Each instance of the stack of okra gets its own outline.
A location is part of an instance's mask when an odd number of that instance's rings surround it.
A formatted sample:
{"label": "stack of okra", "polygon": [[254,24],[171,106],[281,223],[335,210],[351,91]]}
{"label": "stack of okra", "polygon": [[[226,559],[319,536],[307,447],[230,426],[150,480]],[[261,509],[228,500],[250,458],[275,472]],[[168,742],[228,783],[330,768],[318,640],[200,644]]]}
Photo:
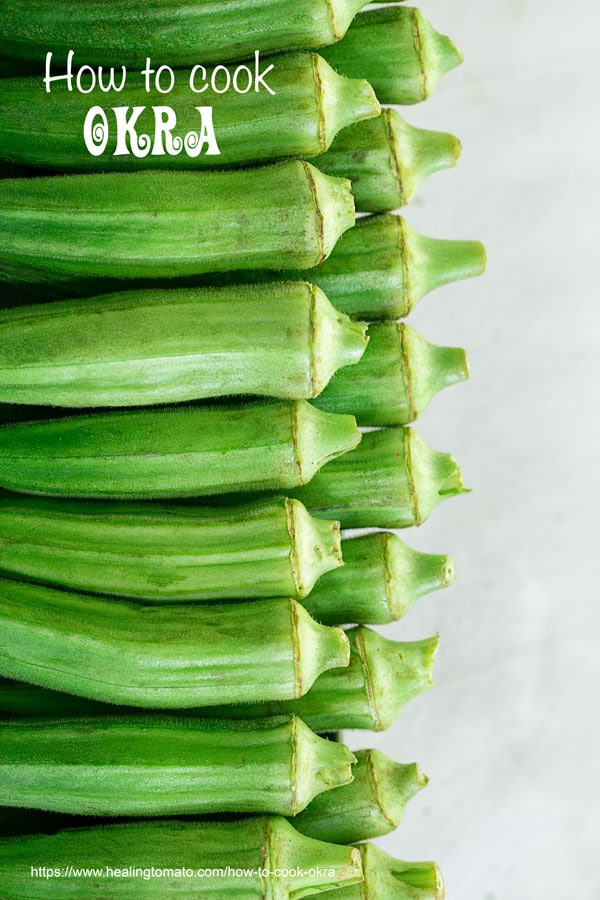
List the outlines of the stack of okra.
{"label": "stack of okra", "polygon": [[[453,581],[451,559],[412,550],[392,530],[421,524],[440,501],[463,490],[460,472],[450,455],[431,449],[410,426],[438,391],[468,377],[463,350],[432,345],[401,320],[429,290],[482,272],[485,257],[480,243],[424,237],[393,211],[407,203],[424,177],[457,161],[459,143],[451,135],[414,128],[389,106],[423,101],[461,56],[414,8],[395,5],[360,12],[361,0],[138,1],[3,0],[0,4],[0,276],[5,307],[0,313],[0,642],[0,745],[2,824],[1,897],[184,897],[299,898],[336,889],[341,900],[440,900],[443,885],[436,865],[394,860],[368,841],[397,827],[407,801],[427,782],[418,765],[392,761],[375,749],[352,753],[339,737],[341,729],[387,729],[407,702],[429,687],[437,638],[395,643],[370,627],[398,620],[416,599]],[[213,105],[220,155],[178,153],[194,125],[197,101],[181,78],[165,99],[178,117],[170,154],[152,155],[142,134],[135,153],[117,153],[112,130],[104,154],[90,155],[82,140],[82,123],[93,100],[59,82],[46,94],[39,77],[48,48],[55,66],[66,65],[72,47],[78,64],[129,67],[125,89],[98,102],[131,108],[151,103],[137,75],[147,59],[182,68],[219,65],[225,79],[259,51],[270,65],[269,91],[203,93],[201,103]],[[60,870],[60,877],[38,877],[41,865]],[[76,867],[95,867],[94,877],[83,877]],[[161,875],[140,877],[151,866]]]}

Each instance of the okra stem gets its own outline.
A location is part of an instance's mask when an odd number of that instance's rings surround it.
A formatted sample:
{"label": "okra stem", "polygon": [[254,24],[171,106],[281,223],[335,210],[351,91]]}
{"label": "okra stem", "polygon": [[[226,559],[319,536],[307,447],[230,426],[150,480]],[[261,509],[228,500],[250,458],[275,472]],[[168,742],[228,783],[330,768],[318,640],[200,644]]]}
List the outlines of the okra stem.
{"label": "okra stem", "polygon": [[305,598],[320,575],[342,565],[339,525],[312,517],[299,501],[276,498],[228,508],[195,506],[50,500],[44,498],[0,497],[0,570],[12,576],[81,591],[134,598],[156,603],[284,597]]}
{"label": "okra stem", "polygon": [[393,858],[375,845],[367,843],[360,846],[364,875],[364,881],[360,885],[343,887],[337,893],[336,900],[405,900],[444,900],[444,885],[441,873],[437,865],[432,862],[409,862]]}
{"label": "okra stem", "polygon": [[431,95],[440,79],[462,62],[462,54],[449,38],[437,32],[416,8],[391,6],[384,8],[367,10],[358,14],[345,37],[336,44],[323,49],[322,53],[335,70],[346,76],[367,78],[381,103],[406,105],[421,102]]}
{"label": "okra stem", "polygon": [[447,387],[466,380],[470,375],[464,349],[437,346],[428,342],[417,332],[404,323],[380,322],[369,326],[369,343],[364,356],[354,371],[339,371],[314,403],[318,408],[331,412],[353,412],[359,426],[387,426],[408,424],[420,416],[437,393]]}
{"label": "okra stem", "polygon": [[420,184],[430,175],[442,169],[454,166],[460,154],[460,141],[450,134],[411,127],[394,109],[385,109],[378,117],[352,125],[339,133],[329,150],[315,161],[316,166],[326,174],[350,178],[357,211],[384,212],[404,206],[410,201]]}
{"label": "okra stem", "polygon": [[0,278],[11,283],[69,283],[78,278],[169,278],[235,269],[297,269],[316,265],[329,255],[341,233],[355,222],[349,181],[327,177],[306,162],[295,161],[262,168],[213,172],[140,172],[0,180]]}
{"label": "okra stem", "polygon": [[314,587],[311,593],[303,602],[304,606],[317,620],[327,624],[357,623],[362,624],[386,624],[401,618],[415,602],[427,593],[449,586],[454,581],[454,566],[450,557],[419,552],[408,546],[393,533],[382,531],[343,540],[344,565],[338,571],[325,574]]}
{"label": "okra stem", "polygon": [[342,528],[378,527],[383,528],[402,528],[422,524],[441,501],[465,492],[461,474],[456,462],[449,454],[436,451],[427,445],[413,429],[399,426],[365,433],[358,448],[323,468],[313,479],[310,484],[293,491],[293,495],[302,501],[314,516],[341,521]]}
{"label": "okra stem", "polygon": [[0,620],[2,624],[0,664],[0,675],[110,703],[170,709],[272,699],[289,699],[303,695],[323,671],[333,666],[348,666],[349,646],[343,630],[317,624],[295,600],[259,600],[242,604],[145,607],[123,602],[118,602],[1,579],[0,584]]}
{"label": "okra stem", "polygon": [[[15,838],[0,842],[0,867],[6,899],[26,896],[32,900],[72,898],[81,890],[81,877],[70,873],[76,860],[77,867],[97,869],[93,888],[112,898],[131,898],[131,879],[114,877],[107,870],[114,869],[116,859],[121,870],[147,870],[150,864],[161,873],[161,877],[135,880],[135,896],[161,899],[173,895],[221,900],[235,896],[244,900],[295,900],[363,880],[360,849],[329,844],[301,836],[284,818],[253,817],[237,821],[219,823],[209,822],[160,821],[81,828],[48,835]],[[63,877],[49,880],[31,878],[31,860],[52,860],[52,865],[61,871]]]}
{"label": "okra stem", "polygon": [[316,798],[294,820],[294,827],[302,833],[319,840],[342,844],[349,844],[382,836],[396,829],[402,820],[406,804],[427,784],[428,780],[417,764],[401,764],[394,761],[378,750],[359,750],[356,754],[357,761],[353,768],[354,779],[352,783]]}
{"label": "okra stem", "polygon": [[79,719],[52,721],[16,721],[0,725],[0,759],[3,775],[0,791],[0,803],[9,806],[21,806],[71,813],[130,816],[217,813],[221,812],[268,813],[293,817],[319,793],[352,781],[353,755],[344,745],[321,739],[296,717],[257,722],[127,716],[122,718]]}
{"label": "okra stem", "polygon": [[[90,107],[89,95],[70,90],[64,82],[53,83],[51,94],[46,93],[40,78],[0,79],[0,158],[8,162],[46,168],[50,171],[85,172],[128,171],[146,169],[192,169],[223,168],[292,157],[304,159],[321,153],[328,148],[338,132],[355,122],[378,114],[380,106],[370,85],[363,79],[348,79],[337,74],[324,59],[314,53],[281,54],[264,62],[274,66],[267,80],[273,94],[264,90],[239,93],[233,90],[217,94],[209,87],[194,104],[186,73],[178,71],[173,90],[168,95],[168,106],[175,113],[176,121],[171,133],[173,142],[183,147],[187,134],[197,134],[202,127],[196,104],[214,105],[214,127],[219,154],[201,152],[194,157],[183,150],[179,153],[137,155],[115,152],[117,144],[117,125],[111,109],[107,111],[106,147],[100,155],[91,155],[82,137],[82,125]],[[122,91],[107,93],[107,103],[144,109],[136,120],[136,133],[153,135],[155,126],[152,103],[141,75],[131,70]],[[220,80],[233,79],[237,66],[220,67]],[[209,69],[205,83],[211,85],[212,73]]]}
{"label": "okra stem", "polygon": [[236,395],[252,395],[288,399],[306,399],[319,394],[340,366],[358,363],[367,344],[366,327],[336,311],[319,288],[303,282],[197,289],[129,291],[89,299],[41,304],[0,311],[0,402],[78,407],[143,406]]}
{"label": "okra stem", "polygon": [[231,405],[224,408],[200,407],[120,411],[4,426],[0,429],[0,486],[19,492],[100,499],[186,497],[268,489],[283,490],[309,480],[324,462],[355,447],[361,439],[353,417],[323,413],[304,401]]}

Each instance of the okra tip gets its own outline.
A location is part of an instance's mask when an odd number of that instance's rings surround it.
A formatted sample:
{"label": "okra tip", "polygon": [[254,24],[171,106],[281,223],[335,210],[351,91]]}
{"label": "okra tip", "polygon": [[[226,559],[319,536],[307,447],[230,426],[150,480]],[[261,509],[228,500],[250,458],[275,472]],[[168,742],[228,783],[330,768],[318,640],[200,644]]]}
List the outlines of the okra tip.
{"label": "okra tip", "polygon": [[478,241],[449,240],[432,238],[419,234],[403,219],[398,218],[401,250],[404,262],[405,280],[405,290],[409,312],[423,296],[435,289],[449,283],[482,275],[486,266],[486,252],[484,246]]}
{"label": "okra tip", "polygon": [[428,784],[429,779],[425,775],[417,763],[405,764],[398,763],[377,750],[368,750],[366,753],[371,782],[380,808],[385,818],[392,828],[396,828],[402,820],[407,803]]}
{"label": "okra tip", "polygon": [[361,434],[358,429],[355,416],[349,415],[323,412],[305,401],[297,401],[293,406],[293,437],[298,483],[302,485],[310,481],[317,471],[329,461],[355,448],[361,442]]}
{"label": "okra tip", "polygon": [[291,777],[293,816],[303,810],[314,797],[326,791],[353,781],[352,767],[356,762],[356,756],[342,743],[330,741],[317,735],[299,718],[294,716],[292,720],[292,731],[294,748]]}
{"label": "okra tip", "polygon": [[453,561],[449,556],[419,552],[405,544],[398,536],[392,533],[386,533],[384,556],[388,601],[393,621],[400,619],[418,599],[427,594],[446,587],[453,583],[455,575]]}
{"label": "okra tip", "polygon": [[418,128],[410,125],[393,109],[386,109],[384,113],[394,162],[397,173],[402,199],[401,205],[405,205],[411,200],[420,184],[429,176],[442,169],[451,168],[456,164],[461,152],[461,143],[456,137],[449,133]]}
{"label": "okra tip", "polygon": [[456,462],[450,454],[433,450],[413,429],[407,428],[404,432],[406,466],[410,482],[413,524],[420,525],[425,521],[437,505],[447,498],[469,492],[464,486],[460,470]]}
{"label": "okra tip", "polygon": [[369,341],[366,323],[353,320],[343,313],[337,311],[320,288],[311,285],[312,308],[311,313],[311,397],[317,397],[340,368],[358,363],[362,357]]}
{"label": "okra tip", "polygon": [[286,499],[287,524],[292,546],[290,557],[293,578],[296,586],[297,596],[302,600],[309,594],[318,578],[325,573],[343,565],[341,545],[340,522],[314,518],[299,500]]}
{"label": "okra tip", "polygon": [[354,199],[351,189],[351,183],[348,179],[325,175],[309,163],[302,162],[311,192],[315,211],[318,248],[318,257],[312,265],[319,264],[329,256],[340,236],[354,225],[355,221]]}
{"label": "okra tip", "polygon": [[432,687],[433,683],[432,675],[433,663],[439,640],[437,635],[420,641],[410,642],[398,642],[390,640],[363,625],[348,632],[351,642],[359,652],[362,661],[375,731],[383,731],[392,725],[400,711],[410,700]]}
{"label": "okra tip", "polygon": [[410,408],[411,422],[422,414],[436,394],[445,388],[467,380],[470,374],[465,351],[461,348],[443,347],[429,343],[418,332],[402,322],[398,327],[403,367],[407,377],[407,392]]}
{"label": "okra tip", "polygon": [[342,628],[318,624],[297,601],[292,599],[290,603],[291,608],[295,671],[295,697],[300,697],[306,693],[320,674],[329,669],[348,667],[350,660],[350,648],[348,639]]}
{"label": "okra tip", "polygon": [[342,129],[359,121],[377,116],[381,111],[381,106],[370,83],[365,79],[348,78],[336,72],[326,60],[317,54],[313,54],[313,62],[317,87],[317,95],[319,115],[319,138],[322,151],[326,151],[336,136]]}
{"label": "okra tip", "polygon": [[433,92],[441,78],[462,63],[463,57],[460,51],[450,38],[437,32],[419,10],[413,9],[415,42],[419,56],[419,61],[421,73],[422,100],[427,99]]}
{"label": "okra tip", "polygon": [[286,819],[279,818],[269,820],[270,828],[267,841],[268,863],[265,867],[273,871],[279,869],[294,872],[293,882],[290,886],[289,898],[299,898],[339,886],[358,884],[363,881],[362,857],[359,849],[313,839],[300,833]]}
{"label": "okra tip", "polygon": [[[363,900],[379,900],[384,897],[388,900],[444,900],[444,886],[442,876],[437,864],[430,862],[409,862],[393,858],[374,844],[367,843],[360,845],[364,873]],[[343,888],[339,897],[344,898]]]}

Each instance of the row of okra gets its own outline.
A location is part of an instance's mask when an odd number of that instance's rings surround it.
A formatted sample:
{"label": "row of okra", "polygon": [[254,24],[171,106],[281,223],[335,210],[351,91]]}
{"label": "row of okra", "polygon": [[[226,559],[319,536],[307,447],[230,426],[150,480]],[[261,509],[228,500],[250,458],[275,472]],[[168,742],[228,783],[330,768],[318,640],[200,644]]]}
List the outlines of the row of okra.
{"label": "row of okra", "polygon": [[[385,104],[420,103],[461,59],[456,47],[412,7],[393,5],[361,12],[361,0],[233,0],[228,5],[160,0],[141,10],[139,1],[73,3],[0,3],[0,537],[0,766],[0,879],[3,898],[163,896],[295,900],[333,889],[342,900],[441,900],[444,886],[436,864],[397,861],[369,842],[399,826],[407,803],[428,781],[417,764],[397,763],[375,749],[353,752],[339,739],[341,729],[387,730],[406,703],[430,687],[437,637],[398,643],[369,628],[396,621],[421,597],[454,581],[449,556],[415,551],[390,530],[422,524],[441,501],[465,490],[454,458],[428,446],[411,426],[438,391],[469,377],[463,350],[432,345],[402,320],[423,296],[446,283],[481,274],[486,258],[480,243],[424,237],[393,211],[407,204],[425,177],[456,162],[461,146],[452,135],[415,128]],[[55,71],[85,65],[88,80],[115,72],[93,136],[103,150],[92,155],[81,137],[91,96],[60,79],[47,94],[40,86],[45,53],[51,46]],[[139,70],[148,58],[179,67],[174,89],[163,99],[174,112],[169,134],[159,129]],[[195,102],[212,103],[220,153],[203,152]],[[197,102],[182,74],[200,63],[209,88]],[[254,91],[220,90],[244,70],[257,79]],[[119,108],[140,108],[125,145]],[[32,867],[46,865],[58,875],[33,878]],[[126,878],[113,877],[115,864],[130,871]],[[93,886],[78,867],[93,867]]]}

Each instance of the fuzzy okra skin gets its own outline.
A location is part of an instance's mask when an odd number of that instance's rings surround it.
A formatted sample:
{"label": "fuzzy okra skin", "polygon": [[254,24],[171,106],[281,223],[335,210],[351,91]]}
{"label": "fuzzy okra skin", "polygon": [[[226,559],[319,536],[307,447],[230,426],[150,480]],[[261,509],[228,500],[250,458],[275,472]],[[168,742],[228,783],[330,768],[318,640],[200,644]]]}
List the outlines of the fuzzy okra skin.
{"label": "fuzzy okra skin", "polygon": [[331,667],[348,665],[349,645],[343,630],[317,624],[295,600],[267,599],[238,604],[145,607],[135,604],[101,599],[36,585],[0,579],[0,675],[106,702],[153,708],[185,708],[270,699],[287,699],[302,696],[321,673]]}
{"label": "fuzzy okra skin", "polygon": [[303,600],[303,604],[313,617],[325,624],[388,624],[401,618],[416,601],[426,594],[449,586],[454,580],[454,566],[450,556],[424,553],[416,551],[391,532],[379,532],[343,539],[342,546],[344,564],[338,571],[326,573],[317,583],[308,597]]}
{"label": "fuzzy okra skin", "polygon": [[[201,124],[196,106],[214,104],[214,125],[219,153],[203,151],[194,156],[185,151],[157,155],[150,153],[154,131],[154,116],[142,76],[134,71],[128,73],[124,90],[107,92],[106,105],[144,108],[136,120],[136,133],[149,135],[143,148],[136,148],[136,153],[115,153],[117,142],[116,114],[107,109],[107,146],[100,155],[94,157],[88,150],[82,136],[82,127],[90,106],[90,97],[77,91],[70,91],[64,82],[54,83],[50,94],[46,93],[39,78],[0,79],[0,158],[15,163],[73,172],[139,170],[145,168],[222,168],[290,157],[307,158],[324,152],[340,130],[364,118],[377,115],[380,108],[371,86],[363,79],[348,79],[336,73],[327,62],[315,53],[282,54],[264,63],[274,65],[266,80],[272,93],[265,89],[239,94],[233,90],[216,93],[210,88],[195,96],[190,91],[186,73],[178,72],[174,87],[166,101],[177,117],[171,138],[182,147],[188,133],[198,133]],[[236,67],[230,66],[217,77],[217,88],[233,77]],[[205,81],[211,84],[210,70]]]}
{"label": "fuzzy okra skin", "polygon": [[327,177],[304,161],[293,161],[254,169],[196,173],[156,171],[0,180],[0,279],[14,284],[65,282],[78,278],[168,278],[231,270],[309,268],[328,256],[340,235],[354,224],[353,201],[349,181]]}
{"label": "fuzzy okra skin", "polygon": [[336,895],[336,900],[411,900],[444,900],[444,883],[439,867],[433,862],[410,862],[393,858],[375,845],[368,843],[359,846],[363,865],[364,879],[360,885],[352,886],[342,886]]}
{"label": "fuzzy okra skin", "polygon": [[363,121],[344,129],[336,138],[329,150],[315,161],[316,166],[325,174],[350,178],[357,211],[378,213],[389,211],[404,206],[410,201],[420,184],[430,175],[438,171],[455,166],[461,151],[460,141],[450,134],[411,127],[394,109],[385,109],[378,117]]}
{"label": "fuzzy okra skin", "polygon": [[[58,900],[81,897],[82,883],[71,871],[74,866],[104,870],[94,877],[94,894],[116,898],[162,898],[169,896],[203,897],[207,900],[225,900],[234,896],[242,900],[294,900],[360,882],[362,878],[361,852],[358,848],[342,847],[310,839],[300,834],[282,817],[258,817],[229,822],[157,821],[68,830],[55,834],[15,838],[0,842],[0,880],[5,900],[54,898]],[[154,869],[179,871],[152,878],[117,878],[106,873],[106,869],[115,869],[115,859],[119,868],[148,870],[150,860]],[[66,876],[49,880],[31,878],[32,860],[48,860]],[[211,875],[210,870],[222,872]]]}
{"label": "fuzzy okra skin", "polygon": [[0,402],[78,407],[140,406],[236,395],[253,395],[286,399],[306,399],[319,394],[340,366],[358,363],[367,344],[366,325],[358,324],[334,309],[320,289],[305,282],[198,289],[128,291],[89,299],[40,304],[0,311]]}
{"label": "fuzzy okra skin", "polygon": [[418,418],[438,391],[469,379],[469,370],[465,352],[459,348],[437,346],[428,342],[417,332],[404,323],[381,322],[369,325],[369,345],[355,372],[338,372],[314,403],[318,408],[331,412],[352,412],[359,426],[387,426],[408,424]]}
{"label": "fuzzy okra skin", "polygon": [[309,483],[290,493],[301,500],[314,516],[339,520],[342,528],[403,528],[422,524],[440,502],[448,498],[466,492],[460,471],[454,459],[448,454],[434,450],[412,429],[400,426],[364,433],[359,448],[323,468]]}
{"label": "fuzzy okra skin", "polygon": [[313,518],[299,501],[279,498],[255,501],[236,507],[203,507],[192,505],[73,501],[10,496],[0,498],[0,570],[10,576],[86,592],[134,598],[156,603],[288,597],[306,598],[320,575],[342,565],[339,524]]}
{"label": "fuzzy okra skin", "polygon": [[52,67],[57,68],[67,62],[68,52],[76,47],[74,68],[84,63],[117,66],[117,78],[123,66],[144,66],[149,56],[156,67],[166,63],[173,67],[190,67],[200,63],[219,63],[254,56],[255,51],[274,52],[290,49],[313,48],[332,43],[343,36],[355,15],[365,4],[362,0],[234,0],[226,5],[212,3],[208,0],[195,0],[184,5],[178,0],[157,0],[141,7],[138,0],[92,0],[74,5],[70,0],[37,0],[34,17],[29,0],[2,0],[0,7],[1,26],[0,55],[9,60],[23,61],[41,66],[49,49],[53,50]]}
{"label": "fuzzy okra skin", "polygon": [[361,438],[353,417],[323,413],[304,401],[231,405],[223,408],[199,407],[120,411],[4,426],[0,429],[0,486],[13,491],[44,495],[107,499],[145,499],[223,494],[234,491],[283,490],[308,481],[325,462],[357,446]]}
{"label": "fuzzy okra skin", "polygon": [[36,720],[0,723],[0,804],[80,814],[136,816],[233,812],[294,816],[320,792],[351,782],[354,755],[343,745],[318,737],[298,717],[281,717],[262,722],[130,716],[119,718]]}
{"label": "fuzzy okra skin", "polygon": [[381,103],[407,105],[418,103],[428,98],[433,92],[440,79],[463,61],[460,52],[449,38],[437,32],[415,7],[391,7],[367,10],[358,14],[344,38],[334,45],[323,49],[322,53],[336,71],[349,77],[362,77],[369,81]]}
{"label": "fuzzy okra skin", "polygon": [[408,764],[397,763],[378,750],[371,749],[356,751],[357,761],[353,768],[354,779],[352,783],[316,798],[294,820],[294,827],[302,833],[316,839],[341,844],[349,844],[367,840],[385,835],[397,828],[402,820],[406,805],[429,781],[416,763]]}

